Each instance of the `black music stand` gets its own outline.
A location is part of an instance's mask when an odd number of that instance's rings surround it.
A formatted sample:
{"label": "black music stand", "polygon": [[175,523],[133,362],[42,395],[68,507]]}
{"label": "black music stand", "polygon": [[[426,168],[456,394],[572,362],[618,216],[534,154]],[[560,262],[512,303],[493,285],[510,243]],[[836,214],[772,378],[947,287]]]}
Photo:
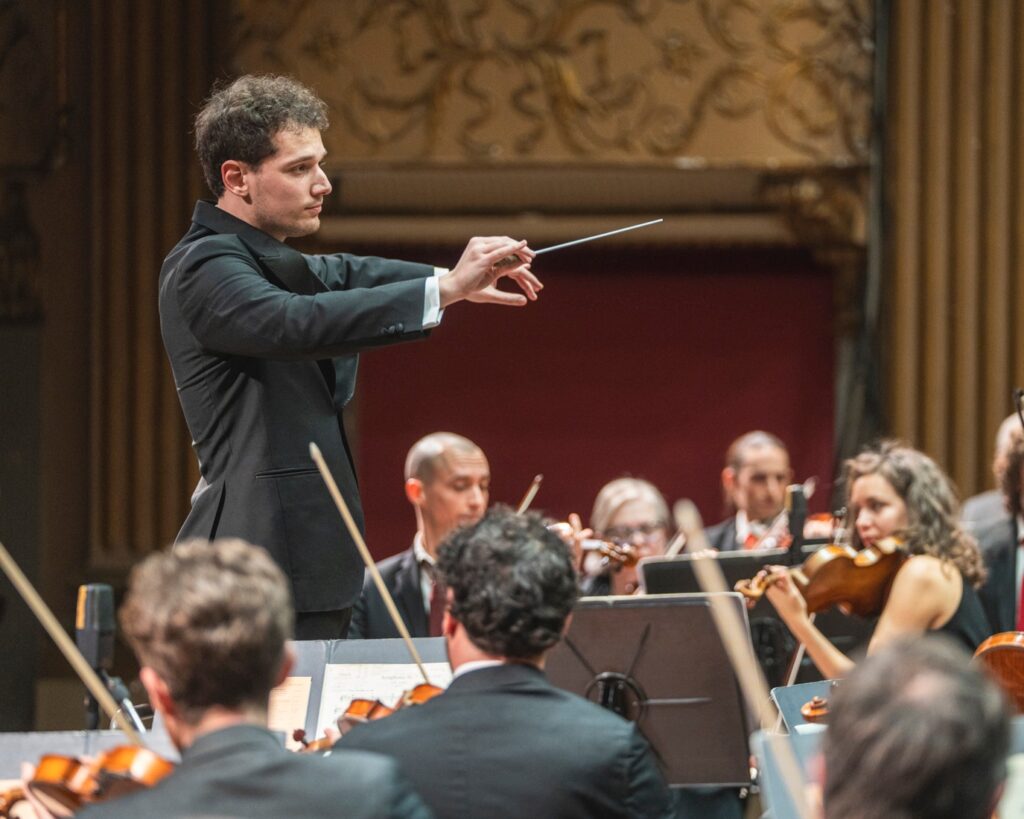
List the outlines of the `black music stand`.
{"label": "black music stand", "polygon": [[[797,644],[769,602],[761,599],[749,612],[752,639],[756,654],[771,686],[785,685],[785,673]],[[674,557],[645,557],[638,563],[638,576],[641,586],[648,594],[687,593],[701,591],[693,567],[694,555],[681,555]],[[842,652],[854,656],[865,651],[877,619],[846,615],[834,608],[817,615],[815,622],[820,631]],[[751,578],[766,565],[787,563],[787,550],[774,550],[722,552],[715,556],[730,588],[739,580]],[[810,682],[823,679],[811,661],[805,656],[797,678],[797,682]],[[823,545],[819,540],[808,540],[801,551],[805,558]]]}
{"label": "black music stand", "polygon": [[[598,597],[581,599],[576,607],[568,634],[549,654],[545,670],[552,684],[607,706],[636,722],[662,763],[668,783],[673,786],[744,786],[750,784],[747,740],[751,724],[734,674],[712,618],[707,595],[667,595],[655,597]],[[739,594],[729,593],[730,603],[746,618]]]}

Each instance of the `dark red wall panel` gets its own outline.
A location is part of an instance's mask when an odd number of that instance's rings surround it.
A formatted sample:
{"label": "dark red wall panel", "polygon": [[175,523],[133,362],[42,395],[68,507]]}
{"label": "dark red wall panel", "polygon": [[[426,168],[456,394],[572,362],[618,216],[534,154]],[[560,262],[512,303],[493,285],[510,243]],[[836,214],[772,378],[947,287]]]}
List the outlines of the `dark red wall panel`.
{"label": "dark red wall panel", "polygon": [[[492,500],[516,503],[537,471],[546,477],[534,506],[560,518],[576,510],[586,519],[598,488],[613,477],[630,474],[651,479],[671,502],[685,495],[695,500],[708,523],[722,517],[718,478],[725,448],[735,436],[755,427],[770,430],[789,443],[798,480],[816,474],[822,483],[811,509],[825,509],[832,476],[834,354],[831,277],[800,251],[606,249],[596,245],[537,260],[536,271],[547,285],[540,301],[521,310],[461,303],[450,308],[429,340],[370,352],[362,357],[359,388],[357,458],[370,547],[379,558],[408,546],[415,522],[402,490],[404,454],[418,437],[435,430],[451,430],[475,439],[488,454],[493,474]],[[454,264],[459,250],[404,251],[395,255]]]}

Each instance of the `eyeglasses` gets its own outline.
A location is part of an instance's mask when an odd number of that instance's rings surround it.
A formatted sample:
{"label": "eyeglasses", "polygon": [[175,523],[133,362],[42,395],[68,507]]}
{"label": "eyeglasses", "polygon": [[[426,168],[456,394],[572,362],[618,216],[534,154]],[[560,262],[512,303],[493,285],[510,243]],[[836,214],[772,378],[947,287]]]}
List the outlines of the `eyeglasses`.
{"label": "eyeglasses", "polygon": [[616,543],[630,543],[639,540],[648,543],[654,542],[665,537],[667,533],[667,526],[663,523],[658,522],[632,526],[618,526],[609,528],[602,533],[604,538]]}

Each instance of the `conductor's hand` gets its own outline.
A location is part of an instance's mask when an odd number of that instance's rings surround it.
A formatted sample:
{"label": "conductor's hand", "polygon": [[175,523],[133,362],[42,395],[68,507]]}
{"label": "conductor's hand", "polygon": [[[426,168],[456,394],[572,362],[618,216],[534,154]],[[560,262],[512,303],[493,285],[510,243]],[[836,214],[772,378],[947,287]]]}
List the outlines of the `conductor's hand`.
{"label": "conductor's hand", "polygon": [[769,582],[765,590],[765,595],[783,620],[789,625],[808,617],[806,599],[800,593],[786,568],[779,566],[769,566],[766,570],[769,575]]}
{"label": "conductor's hand", "polygon": [[[481,303],[490,303],[511,306],[524,306],[528,300],[536,300],[538,291],[544,287],[530,269],[530,264],[535,254],[528,247],[526,241],[517,241],[507,237],[474,237],[467,245],[457,265],[439,280],[440,301],[443,308],[463,299]],[[515,280],[523,294],[500,291],[495,285],[501,277],[508,277]]]}

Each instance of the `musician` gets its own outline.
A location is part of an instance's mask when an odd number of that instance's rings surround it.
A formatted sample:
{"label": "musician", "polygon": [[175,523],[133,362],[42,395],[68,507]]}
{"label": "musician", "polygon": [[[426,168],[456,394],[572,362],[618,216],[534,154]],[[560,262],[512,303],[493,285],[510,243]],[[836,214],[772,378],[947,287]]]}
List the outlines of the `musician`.
{"label": "musician", "polygon": [[[297,611],[296,634],[300,639],[344,637],[364,573],[357,551],[308,457],[309,442],[317,443],[359,525],[362,521],[357,484],[340,414],[354,392],[358,351],[386,344],[422,338],[441,321],[442,309],[463,300],[522,306],[542,287],[528,268],[533,254],[524,244],[505,237],[473,238],[451,272],[428,265],[341,254],[303,255],[290,248],[284,241],[316,232],[331,185],[322,167],[326,153],[320,134],[328,125],[325,104],[301,84],[284,77],[245,76],[214,92],[195,119],[196,149],[215,202],[197,202],[189,230],[164,261],[159,280],[160,329],[203,475],[178,538],[236,536],[264,545],[288,574]],[[526,294],[502,293],[493,283],[507,274]],[[508,266],[496,264],[511,255],[519,261]]]}
{"label": "musician", "polygon": [[[421,438],[410,450],[405,461],[405,495],[415,511],[417,530],[410,548],[379,563],[378,569],[411,636],[440,636],[444,601],[443,589],[433,579],[438,547],[454,528],[479,522],[489,503],[490,469],[483,451],[466,437],[446,432],[436,432]],[[363,592],[354,609],[348,638],[396,638],[400,636],[372,579],[368,576],[364,582]]]}
{"label": "musician", "polygon": [[211,817],[255,819],[286,816],[427,817],[431,815],[389,758],[343,749],[327,757],[292,753],[266,728],[270,689],[285,679],[295,659],[286,642],[293,626],[293,614],[286,577],[265,551],[240,540],[196,541],[180,543],[171,550],[153,555],[133,570],[119,622],[141,665],[140,679],[182,758],[175,771],[154,787],[83,811],[81,816],[112,819]]}
{"label": "musician", "polygon": [[[777,547],[786,531],[783,527],[777,534],[772,528],[783,511],[786,487],[793,479],[788,450],[781,440],[771,433],[759,430],[746,433],[732,442],[727,451],[721,480],[726,508],[733,514],[719,523],[706,529],[705,534],[710,546],[720,551]],[[773,538],[767,537],[772,529]]]}
{"label": "musician", "polygon": [[[1021,591],[1024,580],[1024,492],[1024,438],[1015,434],[1004,452],[1001,473],[1001,502],[1008,513],[979,527],[976,534],[988,574],[979,594],[993,632],[1024,631],[1024,612]],[[1019,426],[1019,420],[1013,415],[1014,422]]]}
{"label": "musician", "polygon": [[[891,440],[846,462],[847,507],[855,524],[852,536],[854,548],[869,547],[891,536],[902,538],[904,550],[911,556],[898,571],[868,648],[869,654],[901,637],[911,637],[934,631],[946,633],[972,652],[991,632],[976,590],[986,576],[976,541],[956,524],[957,503],[950,482],[929,456]],[[796,638],[804,644],[809,655],[826,678],[843,677],[852,669],[854,662],[832,645],[810,619],[805,601],[784,567],[770,567],[771,579],[765,594]]]}
{"label": "musician", "polygon": [[[670,521],[668,506],[661,492],[650,482],[638,478],[622,477],[608,483],[597,493],[589,522],[595,536],[636,553],[638,557],[663,555],[668,544]],[[623,565],[603,557],[605,566],[598,576],[583,577],[583,592],[589,595],[620,595],[633,594],[638,588],[636,567]],[[585,561],[584,566],[594,561],[595,555]]]}
{"label": "musician", "polygon": [[1003,477],[1009,452],[1015,441],[1022,436],[1021,421],[1017,414],[1013,413],[1005,418],[998,428],[994,448],[992,468],[996,488],[973,496],[964,501],[961,511],[961,522],[969,529],[974,532],[997,521],[1005,523],[1008,514],[1003,487]]}
{"label": "musician", "polygon": [[896,641],[858,665],[831,698],[828,730],[823,739],[824,779],[824,813],[827,819],[988,819],[993,815],[1005,778],[1011,719],[1001,693],[986,675],[969,664],[969,656],[950,640],[908,640]]}
{"label": "musician", "polygon": [[534,514],[518,515],[497,506],[475,525],[457,530],[439,550],[437,567],[448,593],[443,629],[454,677],[446,692],[424,704],[351,729],[336,747],[376,751],[395,757],[437,817],[529,817],[535,819],[586,817],[671,817],[673,800],[647,743],[634,724],[586,700],[550,685],[543,672],[546,655],[562,636],[577,596],[576,577],[569,547]]}

